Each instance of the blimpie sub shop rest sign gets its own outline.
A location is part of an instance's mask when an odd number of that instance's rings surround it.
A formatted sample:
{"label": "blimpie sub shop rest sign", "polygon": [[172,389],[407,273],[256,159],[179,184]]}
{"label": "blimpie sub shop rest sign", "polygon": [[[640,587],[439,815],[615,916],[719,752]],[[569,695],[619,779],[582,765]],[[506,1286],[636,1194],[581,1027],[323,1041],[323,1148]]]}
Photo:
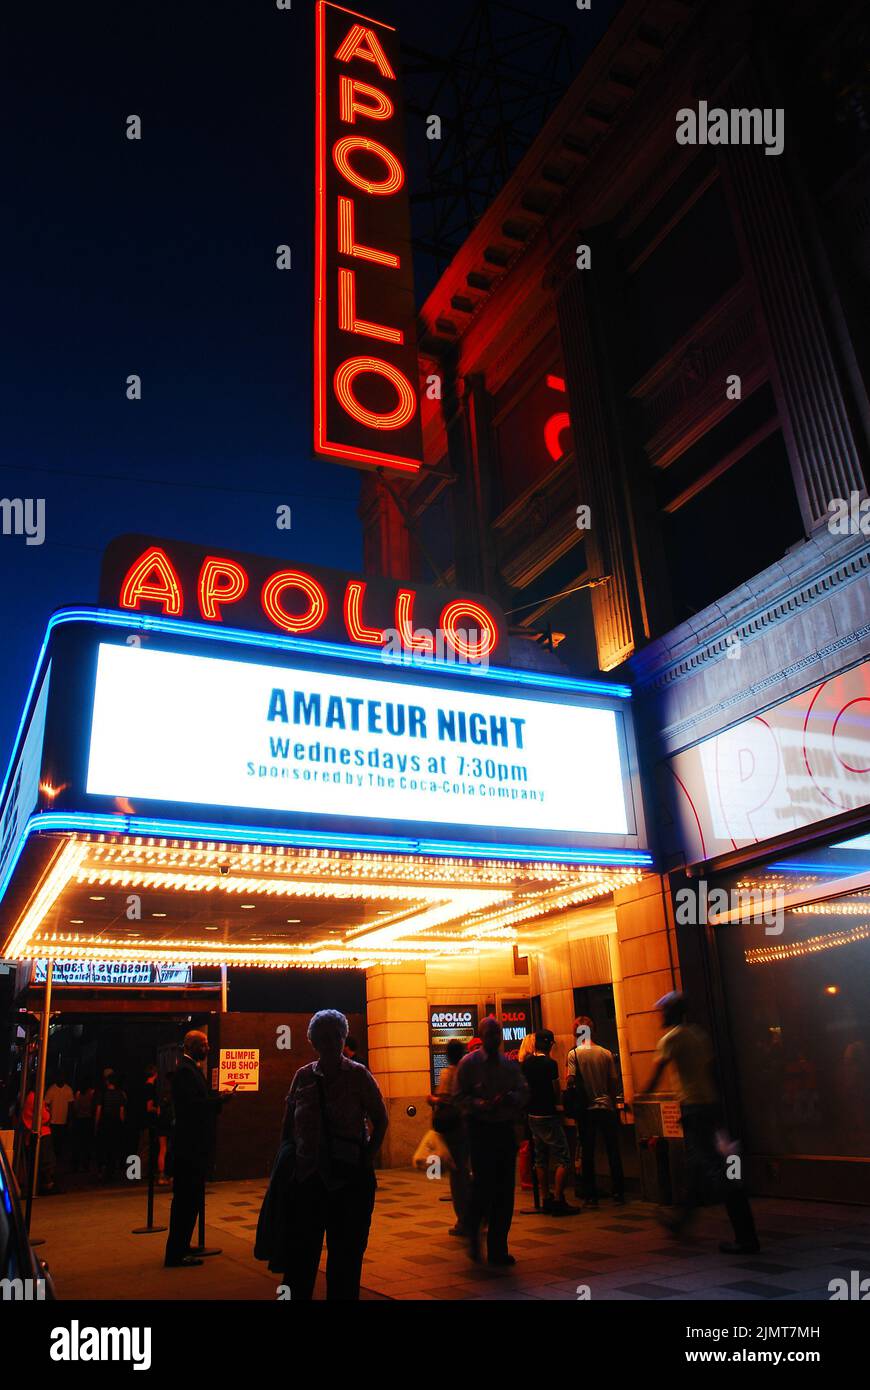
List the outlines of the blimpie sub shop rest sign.
{"label": "blimpie sub shop rest sign", "polygon": [[218,1089],[221,1092],[259,1091],[259,1049],[232,1048],[219,1050]]}
{"label": "blimpie sub shop rest sign", "polygon": [[315,257],[315,453],[353,466],[415,472],[422,466],[422,437],[403,111],[398,35],[393,27],[323,0],[316,7],[316,202]]}

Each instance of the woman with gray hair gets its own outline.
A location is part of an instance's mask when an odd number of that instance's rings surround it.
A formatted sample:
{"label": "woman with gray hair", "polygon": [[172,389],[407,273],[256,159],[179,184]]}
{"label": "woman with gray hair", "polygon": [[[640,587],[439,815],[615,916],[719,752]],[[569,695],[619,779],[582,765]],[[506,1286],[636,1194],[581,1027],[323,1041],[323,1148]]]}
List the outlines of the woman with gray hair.
{"label": "woman with gray hair", "polygon": [[313,1015],[307,1033],[318,1059],[298,1069],[288,1094],[281,1143],[291,1147],[294,1155],[286,1248],[288,1261],[285,1279],[294,1301],[311,1301],[325,1235],[327,1246],[327,1300],[358,1300],[363,1258],[367,1244],[376,1188],[373,1159],[381,1147],[389,1123],[379,1086],[367,1068],[343,1055],[349,1024],[343,1013],[329,1009]]}

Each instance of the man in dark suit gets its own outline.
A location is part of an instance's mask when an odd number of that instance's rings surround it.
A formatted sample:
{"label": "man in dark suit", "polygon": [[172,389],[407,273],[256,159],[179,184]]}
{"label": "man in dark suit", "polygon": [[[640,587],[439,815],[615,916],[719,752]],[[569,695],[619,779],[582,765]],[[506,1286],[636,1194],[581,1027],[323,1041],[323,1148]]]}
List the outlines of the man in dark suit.
{"label": "man in dark suit", "polygon": [[166,1267],[190,1267],[200,1265],[204,1262],[190,1253],[193,1232],[204,1197],[207,1168],[212,1150],[216,1104],[210,1096],[206,1078],[199,1064],[207,1057],[209,1046],[207,1036],[201,1031],[190,1031],[184,1037],[182,1062],[170,1078],[175,1120],[172,1135],[173,1163],[173,1195],[170,1214],[169,1231],[164,1262]]}

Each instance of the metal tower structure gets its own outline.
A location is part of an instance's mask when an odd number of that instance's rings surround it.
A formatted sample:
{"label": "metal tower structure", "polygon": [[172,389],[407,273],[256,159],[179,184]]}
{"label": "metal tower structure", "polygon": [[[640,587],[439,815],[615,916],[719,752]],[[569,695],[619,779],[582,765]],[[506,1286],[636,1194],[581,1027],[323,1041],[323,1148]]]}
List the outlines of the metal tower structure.
{"label": "metal tower structure", "polygon": [[[409,91],[408,114],[422,123],[410,133],[419,160],[429,165],[426,186],[412,193],[416,252],[434,261],[434,278],[440,274],[510,175],[574,76],[569,28],[496,0],[477,0],[459,40],[448,56],[438,56],[406,44],[403,48],[403,68]],[[433,115],[441,121],[440,139],[427,139],[426,124]],[[419,154],[419,139],[425,147],[425,154]]]}

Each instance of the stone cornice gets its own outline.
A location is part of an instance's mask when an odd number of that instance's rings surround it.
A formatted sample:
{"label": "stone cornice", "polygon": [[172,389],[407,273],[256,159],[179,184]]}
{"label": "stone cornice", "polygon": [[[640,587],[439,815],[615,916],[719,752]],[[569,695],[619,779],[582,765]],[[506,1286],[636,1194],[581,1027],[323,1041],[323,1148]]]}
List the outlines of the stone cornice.
{"label": "stone cornice", "polygon": [[[837,589],[858,580],[870,581],[870,537],[831,537],[821,532],[788,556],[670,633],[636,653],[628,663],[636,692],[641,698],[696,676],[704,668],[728,658],[729,650],[738,642],[745,645],[765,636],[774,628],[829,597]],[[757,684],[758,693],[836,650],[844,649],[870,632],[870,623],[828,645],[830,649],[815,651],[796,664],[793,672],[778,671]],[[755,688],[743,688],[721,702],[719,708],[750,699]],[[713,713],[711,709],[698,713],[702,719]],[[870,618],[870,591],[866,604]]]}
{"label": "stone cornice", "polygon": [[504,187],[456,255],[427,299],[420,313],[420,350],[436,358],[465,335],[515,264],[547,231],[550,221],[608,137],[618,127],[644,87],[696,21],[695,0],[626,0],[585,62],[583,68]]}

